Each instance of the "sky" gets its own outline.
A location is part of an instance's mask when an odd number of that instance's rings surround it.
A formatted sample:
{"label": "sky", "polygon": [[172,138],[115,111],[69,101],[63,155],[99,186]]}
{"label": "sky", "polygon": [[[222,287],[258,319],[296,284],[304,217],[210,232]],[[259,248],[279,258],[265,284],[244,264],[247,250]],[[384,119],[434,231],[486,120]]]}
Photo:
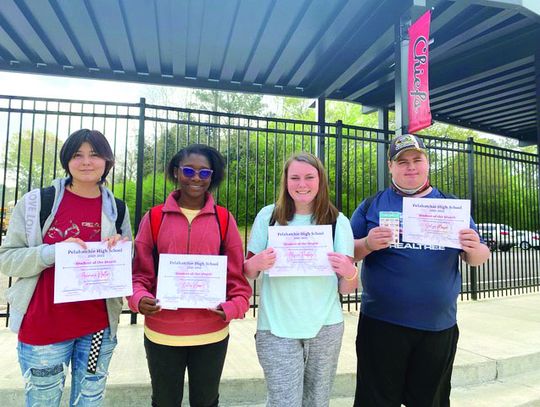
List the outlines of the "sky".
{"label": "sky", "polygon": [[[165,87],[156,85],[142,84],[104,80],[94,80],[55,76],[18,73],[0,71],[0,95],[9,96],[18,96],[41,97],[127,103],[138,103],[141,97],[147,97],[147,103],[163,104],[164,97],[174,100],[173,104],[179,107],[186,107],[192,96],[192,89],[177,87]],[[271,106],[280,104],[275,96],[263,96],[263,102]]]}
{"label": "sky", "polygon": [[159,91],[163,87],[151,85],[100,80],[79,79],[75,78],[4,72],[0,72],[0,95],[23,96],[58,98],[91,100],[127,103],[137,103],[140,97],[146,96],[150,93]]}

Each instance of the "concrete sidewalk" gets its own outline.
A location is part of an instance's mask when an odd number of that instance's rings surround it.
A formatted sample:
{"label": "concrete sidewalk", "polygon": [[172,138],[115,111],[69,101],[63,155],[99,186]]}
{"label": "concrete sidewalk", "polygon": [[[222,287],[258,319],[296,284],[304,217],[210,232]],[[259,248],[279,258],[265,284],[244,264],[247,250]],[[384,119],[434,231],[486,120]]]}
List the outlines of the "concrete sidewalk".
{"label": "concrete sidewalk", "polygon": [[[452,381],[454,389],[452,395],[453,406],[540,406],[540,294],[525,295],[472,302],[460,302],[458,314],[460,337]],[[254,343],[256,320],[250,317],[231,323],[231,338],[221,386],[221,406],[263,406],[266,393],[262,371],[258,363]],[[111,364],[106,406],[148,406],[150,393],[149,379],[143,345],[142,323],[130,326],[128,316],[123,316],[119,332],[119,343]],[[345,313],[345,332],[331,406],[351,406],[354,392],[356,363],[355,344],[357,313]],[[16,354],[16,336],[5,328],[0,331],[0,367],[0,398],[3,406],[23,406],[23,384]]]}

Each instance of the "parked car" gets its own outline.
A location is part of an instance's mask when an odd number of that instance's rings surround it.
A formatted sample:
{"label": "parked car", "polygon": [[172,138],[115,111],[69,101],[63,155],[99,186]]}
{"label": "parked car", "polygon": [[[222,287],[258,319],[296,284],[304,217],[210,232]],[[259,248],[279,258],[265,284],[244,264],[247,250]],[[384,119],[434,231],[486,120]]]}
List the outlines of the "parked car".
{"label": "parked car", "polygon": [[0,210],[0,221],[1,219],[0,231],[2,235],[6,235],[8,227],[11,214],[12,210],[14,206],[14,201],[9,201],[6,207],[1,207]]}
{"label": "parked car", "polygon": [[493,251],[497,250],[506,251],[510,250],[515,244],[513,239],[512,234],[513,229],[509,225],[492,223],[479,223],[477,225],[480,235],[485,241],[489,248]]}
{"label": "parked car", "polygon": [[512,232],[512,237],[514,244],[524,250],[527,250],[533,247],[540,250],[540,235],[536,232],[524,230],[517,230]]}
{"label": "parked car", "polygon": [[0,220],[1,222],[0,227],[0,231],[2,235],[5,235],[6,234],[9,222],[8,213],[7,208],[0,208]]}

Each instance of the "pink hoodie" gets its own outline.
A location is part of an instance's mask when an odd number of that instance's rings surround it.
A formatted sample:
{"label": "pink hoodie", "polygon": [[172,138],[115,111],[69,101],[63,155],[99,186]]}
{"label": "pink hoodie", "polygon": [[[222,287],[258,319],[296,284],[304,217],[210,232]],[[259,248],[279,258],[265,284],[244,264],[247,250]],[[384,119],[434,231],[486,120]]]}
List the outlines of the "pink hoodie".
{"label": "pink hoodie", "polygon": [[[217,313],[203,309],[162,310],[156,314],[145,316],[145,325],[153,331],[164,334],[181,336],[206,334],[216,332],[225,328],[231,319],[242,318],[249,308],[249,299],[252,294],[252,289],[243,274],[243,247],[235,220],[231,213],[224,245],[224,253],[227,257],[227,274],[226,301],[220,305],[226,316],[225,322]],[[181,191],[173,191],[168,197],[163,208],[163,219],[158,236],[157,247],[159,253],[182,254],[203,254],[218,255],[220,243],[219,227],[214,211],[214,200],[211,194],[207,194],[206,203],[190,225],[178,206],[177,201]],[[153,242],[148,212],[142,218],[135,242],[135,255],[133,263],[133,295],[128,298],[129,308],[138,313],[138,304],[143,296],[155,298],[157,279],[154,269],[152,252]]]}

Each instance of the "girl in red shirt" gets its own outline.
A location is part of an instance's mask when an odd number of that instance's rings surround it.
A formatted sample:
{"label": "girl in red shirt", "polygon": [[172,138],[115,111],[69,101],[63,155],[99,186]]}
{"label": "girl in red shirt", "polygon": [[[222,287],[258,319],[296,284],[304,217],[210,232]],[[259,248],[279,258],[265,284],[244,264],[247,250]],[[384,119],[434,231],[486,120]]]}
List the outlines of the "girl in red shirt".
{"label": "girl in red shirt", "polygon": [[[132,236],[127,209],[121,223],[117,222],[118,210],[114,196],[103,184],[114,163],[114,155],[104,135],[97,131],[82,129],[70,135],[60,150],[60,160],[68,178],[54,180],[54,201],[48,217],[41,228],[39,203],[44,202],[41,196],[46,190],[32,190],[16,204],[5,241],[0,250],[0,261],[2,273],[19,278],[9,290],[8,298],[12,308],[10,327],[18,333],[18,355],[25,384],[26,406],[40,405],[59,406],[62,394],[68,365],[71,364],[72,376],[70,405],[84,406],[88,405],[97,406],[102,404],[109,364],[116,341],[116,331],[122,307],[122,298],[101,299],[54,304],[55,244],[61,242],[74,242],[86,249],[86,242],[105,241],[110,248],[120,240]],[[121,225],[121,234],[117,233],[117,223]]]}

